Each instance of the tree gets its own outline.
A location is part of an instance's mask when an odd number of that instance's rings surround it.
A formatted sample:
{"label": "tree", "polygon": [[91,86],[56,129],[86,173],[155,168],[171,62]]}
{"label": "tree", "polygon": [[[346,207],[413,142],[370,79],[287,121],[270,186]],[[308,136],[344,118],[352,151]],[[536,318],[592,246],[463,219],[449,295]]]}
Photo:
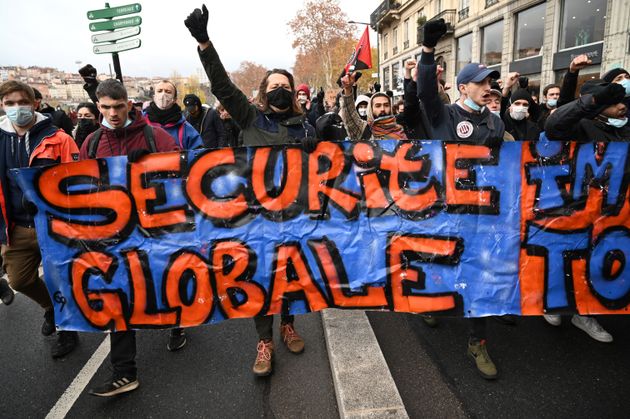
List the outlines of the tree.
{"label": "tree", "polygon": [[268,70],[263,66],[254,62],[248,61],[243,61],[237,70],[230,73],[230,77],[234,84],[248,97],[253,96],[255,92],[259,89],[260,83],[262,81]]}
{"label": "tree", "polygon": [[[335,73],[341,70],[333,67],[333,61],[334,49],[340,40],[352,39],[356,26],[347,23],[348,17],[340,8],[337,0],[307,0],[304,6],[288,24],[294,38],[292,46],[298,50],[297,58],[302,58],[307,61],[320,61],[322,68],[322,73],[319,77],[323,78],[320,83],[327,88],[331,88],[339,75]],[[316,70],[317,66],[313,66],[310,71]],[[298,72],[303,70],[298,67]],[[295,64],[298,66],[298,59]]]}

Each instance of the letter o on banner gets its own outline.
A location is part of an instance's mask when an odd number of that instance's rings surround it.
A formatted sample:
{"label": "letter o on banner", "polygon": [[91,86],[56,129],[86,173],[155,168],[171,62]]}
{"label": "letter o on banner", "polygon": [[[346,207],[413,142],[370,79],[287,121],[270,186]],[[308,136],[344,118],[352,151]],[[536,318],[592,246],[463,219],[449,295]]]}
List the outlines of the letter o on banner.
{"label": "letter o on banner", "polygon": [[[204,323],[210,316],[212,312],[214,304],[214,296],[210,280],[210,275],[208,266],[202,257],[189,251],[183,251],[173,256],[169,265],[166,280],[166,296],[168,304],[171,308],[180,308],[180,320],[179,325],[184,327],[189,326],[195,326]],[[192,298],[188,299],[185,294],[187,289],[187,278],[193,282],[193,294]]]}
{"label": "letter o on banner", "polygon": [[630,272],[626,263],[626,252],[630,251],[630,235],[627,229],[620,230],[618,229],[603,233],[592,250],[589,265],[589,280],[594,293],[605,307],[612,309],[621,309],[627,306],[630,300]]}

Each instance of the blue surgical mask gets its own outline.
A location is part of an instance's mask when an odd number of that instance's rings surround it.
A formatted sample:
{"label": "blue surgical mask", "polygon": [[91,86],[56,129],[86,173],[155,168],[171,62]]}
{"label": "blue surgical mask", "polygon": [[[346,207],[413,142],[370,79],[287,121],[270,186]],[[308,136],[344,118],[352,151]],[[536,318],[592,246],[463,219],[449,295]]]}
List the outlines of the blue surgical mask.
{"label": "blue surgical mask", "polygon": [[498,117],[502,116],[500,115],[500,111],[496,111],[494,110],[490,112]]}
{"label": "blue surgical mask", "polygon": [[624,79],[619,83],[625,88],[626,96],[630,96],[630,79]]}
{"label": "blue surgical mask", "polygon": [[476,112],[480,112],[482,108],[483,107],[477,104],[471,99],[467,97],[464,101],[464,104]]}
{"label": "blue surgical mask", "polygon": [[556,108],[557,106],[557,99],[548,99],[546,102],[547,106],[550,108]]}
{"label": "blue surgical mask", "polygon": [[[101,124],[110,129],[115,129],[104,117]],[[132,122],[132,120],[128,119],[127,120],[125,124],[125,127],[128,127]]]}
{"label": "blue surgical mask", "polygon": [[607,124],[616,128],[620,128],[624,127],[627,123],[628,122],[628,118],[617,119],[615,118],[608,118]]}
{"label": "blue surgical mask", "polygon": [[12,106],[6,107],[4,109],[9,120],[14,124],[21,127],[29,124],[33,120],[34,114],[33,107],[29,105],[19,106],[21,105]]}

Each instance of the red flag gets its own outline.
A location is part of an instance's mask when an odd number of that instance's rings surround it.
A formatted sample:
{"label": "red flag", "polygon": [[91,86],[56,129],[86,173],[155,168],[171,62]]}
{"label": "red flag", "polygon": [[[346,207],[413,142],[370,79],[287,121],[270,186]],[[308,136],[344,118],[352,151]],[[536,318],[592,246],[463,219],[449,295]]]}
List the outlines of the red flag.
{"label": "red flag", "polygon": [[357,70],[368,69],[372,68],[371,52],[368,27],[366,26],[365,30],[354,51],[344,69],[342,76],[349,73]]}

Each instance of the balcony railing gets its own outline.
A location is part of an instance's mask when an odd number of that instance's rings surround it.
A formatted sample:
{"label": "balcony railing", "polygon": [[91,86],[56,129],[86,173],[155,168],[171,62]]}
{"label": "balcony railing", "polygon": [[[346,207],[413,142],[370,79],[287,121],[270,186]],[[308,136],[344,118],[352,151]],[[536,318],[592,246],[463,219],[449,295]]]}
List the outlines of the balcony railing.
{"label": "balcony railing", "polygon": [[[453,34],[455,26],[455,21],[457,13],[456,9],[446,9],[441,12],[428,21],[432,21],[440,19],[444,19],[447,27],[446,35]],[[424,36],[424,25],[417,27],[417,43],[418,45],[422,44]]]}
{"label": "balcony railing", "polygon": [[378,22],[382,20],[390,11],[397,10],[400,6],[400,2],[393,0],[384,0],[370,16],[370,25],[372,29],[378,32],[378,28],[377,26]]}
{"label": "balcony railing", "polygon": [[458,22],[467,19],[469,16],[469,7],[466,7],[458,11]]}
{"label": "balcony railing", "polygon": [[487,8],[496,4],[500,1],[498,0],[485,0],[485,7]]}

